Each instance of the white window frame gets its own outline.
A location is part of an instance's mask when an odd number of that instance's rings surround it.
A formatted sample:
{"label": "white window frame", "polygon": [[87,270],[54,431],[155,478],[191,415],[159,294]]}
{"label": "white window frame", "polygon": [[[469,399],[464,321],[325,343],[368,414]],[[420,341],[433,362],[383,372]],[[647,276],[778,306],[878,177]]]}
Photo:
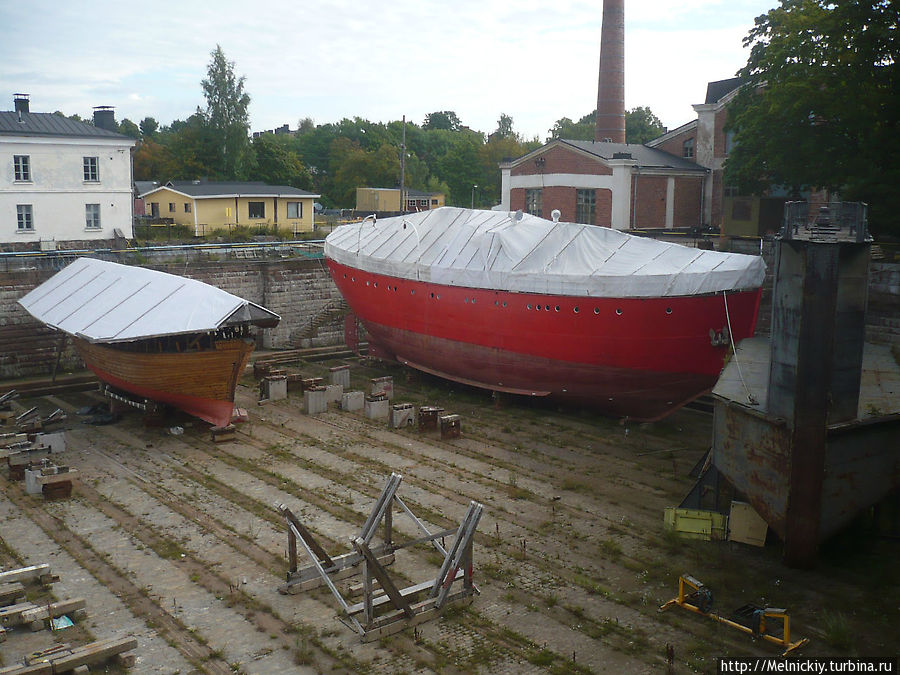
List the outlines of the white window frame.
{"label": "white window frame", "polygon": [[85,182],[100,182],[99,171],[99,157],[95,156],[85,156],[83,159],[83,177]]}
{"label": "white window frame", "polygon": [[14,155],[14,178],[16,182],[31,182],[30,156],[26,155]]}
{"label": "white window frame", "polygon": [[34,232],[33,204],[17,204],[17,232]]}
{"label": "white window frame", "polygon": [[101,229],[101,216],[100,205],[99,203],[91,204],[90,203],[85,205],[86,225],[86,229],[94,231]]}

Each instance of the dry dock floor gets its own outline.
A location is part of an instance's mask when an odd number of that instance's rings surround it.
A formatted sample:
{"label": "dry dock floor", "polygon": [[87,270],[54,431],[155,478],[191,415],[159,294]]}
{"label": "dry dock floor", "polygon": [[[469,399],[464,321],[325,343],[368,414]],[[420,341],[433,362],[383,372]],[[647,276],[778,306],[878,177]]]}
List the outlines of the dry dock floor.
{"label": "dry dock floor", "polygon": [[[680,539],[663,530],[663,508],[678,504],[694,482],[687,474],[710,445],[711,417],[685,409],[654,425],[623,424],[584,412],[506,399],[496,406],[489,395],[399,369],[349,360],[354,389],[365,389],[371,377],[394,375],[395,401],[439,406],[462,417],[462,437],[448,440],[332,408],[314,418],[303,414],[303,396],[257,406],[256,382],[247,376],[238,389],[237,403],[250,413],[233,441],[213,443],[207,425],[185,423],[183,435],[144,425],[137,411],[108,426],[85,425],[74,411],[102,400],[96,392],[65,393],[18,401],[24,407],[67,411],[68,449],[58,460],[77,468],[81,478],[70,499],[44,503],[0,470],[0,569],[47,562],[60,579],[49,591],[28,590],[34,602],[83,596],[88,612],[72,628],[54,633],[15,629],[0,644],[0,667],[15,664],[26,654],[61,642],[80,643],[128,634],[138,638],[134,673],[665,673],[667,646],[674,647],[673,673],[715,672],[717,656],[779,655],[776,647],[677,608],[660,613],[657,606],[676,595],[678,575],[688,572],[715,591],[715,609],[726,615],[744,603],[788,608],[793,636],[811,638],[801,655],[896,656],[900,637],[900,543],[851,533],[825,547],[820,564],[811,572],[785,568],[777,541],[764,548]],[[325,587],[294,596],[276,593],[286,574],[287,529],[274,505],[288,504],[332,554],[347,552],[391,471],[404,475],[398,494],[434,531],[457,526],[471,499],[486,505],[474,544],[475,580],[481,592],[469,606],[449,608],[441,618],[365,645],[338,617],[338,605]],[[433,577],[441,560],[427,544],[399,551],[390,572],[404,586]],[[408,517],[394,510],[396,541],[420,536]],[[299,364],[307,376],[326,376],[331,362]]]}

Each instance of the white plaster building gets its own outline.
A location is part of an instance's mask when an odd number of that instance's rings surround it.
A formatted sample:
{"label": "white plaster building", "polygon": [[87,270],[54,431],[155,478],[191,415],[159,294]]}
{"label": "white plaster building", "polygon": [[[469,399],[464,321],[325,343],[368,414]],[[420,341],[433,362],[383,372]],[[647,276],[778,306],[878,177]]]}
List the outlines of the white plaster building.
{"label": "white plaster building", "polygon": [[0,112],[0,246],[17,250],[51,249],[60,246],[64,248],[98,245],[101,241],[133,236],[132,150],[136,141],[108,129],[115,128],[114,112],[107,108],[95,108],[94,125],[74,121],[55,114],[30,112],[28,96],[16,94],[14,112]]}

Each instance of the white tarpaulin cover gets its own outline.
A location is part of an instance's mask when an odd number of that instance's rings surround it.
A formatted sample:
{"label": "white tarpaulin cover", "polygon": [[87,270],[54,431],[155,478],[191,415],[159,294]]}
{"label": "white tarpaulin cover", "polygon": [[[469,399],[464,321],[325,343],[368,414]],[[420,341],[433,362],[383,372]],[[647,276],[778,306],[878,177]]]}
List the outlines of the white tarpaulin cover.
{"label": "white tarpaulin cover", "polygon": [[326,238],[325,255],[336,262],[378,274],[447,285],[559,295],[605,297],[652,297],[681,296],[761,287],[766,267],[761,257],[697,249],[628,234],[603,227],[551,221],[525,214],[478,210],[444,207],[429,211],[339,227]]}
{"label": "white tarpaulin cover", "polygon": [[106,343],[124,342],[166,335],[210,332],[227,325],[247,323],[269,326],[276,325],[280,319],[278,315],[251,302],[199,281],[148,269],[118,264],[90,258],[79,258],[19,300],[20,304],[37,319],[52,327],[93,342]]}

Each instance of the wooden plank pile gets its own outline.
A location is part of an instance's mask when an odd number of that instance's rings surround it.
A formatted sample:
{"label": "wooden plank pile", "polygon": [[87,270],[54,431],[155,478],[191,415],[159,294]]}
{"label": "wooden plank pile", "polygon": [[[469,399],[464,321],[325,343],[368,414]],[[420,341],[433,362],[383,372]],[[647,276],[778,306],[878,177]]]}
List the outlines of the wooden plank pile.
{"label": "wooden plank pile", "polygon": [[[43,603],[26,602],[26,584],[38,584],[46,587],[58,581],[59,577],[51,573],[49,564],[39,564],[0,572],[0,643],[6,639],[9,632],[18,627],[28,626],[34,632],[52,625],[52,621],[67,614],[83,613],[87,603],[82,597]],[[134,664],[135,656],[129,653],[137,647],[137,642],[132,636],[100,640],[78,646],[59,644],[45,650],[29,654],[13,664],[0,668],[0,675],[48,675],[69,672],[77,668],[96,665],[115,659],[121,667],[130,667]]]}
{"label": "wooden plank pile", "polygon": [[0,675],[52,675],[69,672],[83,666],[91,666],[104,663],[114,658],[121,667],[130,667],[134,664],[135,656],[127,653],[137,648],[137,640],[132,637],[106,639],[75,647],[65,644],[57,645],[49,649],[26,656],[22,663],[0,668]]}

